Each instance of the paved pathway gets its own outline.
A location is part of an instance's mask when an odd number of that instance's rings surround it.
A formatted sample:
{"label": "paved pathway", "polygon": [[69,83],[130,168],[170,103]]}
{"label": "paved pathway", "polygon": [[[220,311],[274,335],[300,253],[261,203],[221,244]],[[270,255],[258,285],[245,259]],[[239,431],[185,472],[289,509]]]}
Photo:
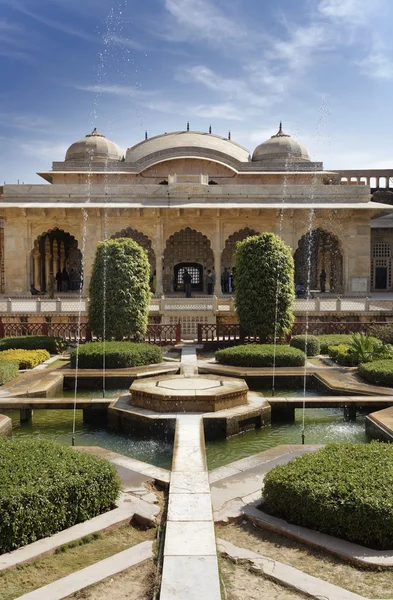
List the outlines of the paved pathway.
{"label": "paved pathway", "polygon": [[198,366],[196,350],[196,345],[186,345],[188,346],[183,346],[182,350],[181,367],[181,373],[186,376],[193,376],[198,374]]}
{"label": "paved pathway", "polygon": [[[160,600],[221,600],[217,554],[211,501],[205,452],[205,445],[202,415],[177,415],[172,469],[169,493],[168,513],[165,539],[163,568]],[[184,346],[182,352],[182,373],[187,376],[195,376],[197,369],[196,346]]]}
{"label": "paved pathway", "polygon": [[177,418],[174,448],[173,465],[170,485],[162,580],[160,600],[186,599],[191,600],[221,600],[217,556],[212,509],[206,462],[202,416],[196,415],[182,415]]}

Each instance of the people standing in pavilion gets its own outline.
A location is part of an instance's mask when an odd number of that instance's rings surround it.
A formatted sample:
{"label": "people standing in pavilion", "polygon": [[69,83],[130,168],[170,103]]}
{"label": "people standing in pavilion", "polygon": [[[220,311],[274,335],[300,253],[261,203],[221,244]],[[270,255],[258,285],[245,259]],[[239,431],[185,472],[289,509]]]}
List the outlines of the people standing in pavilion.
{"label": "people standing in pavilion", "polygon": [[207,271],[206,280],[206,284],[207,294],[209,295],[213,295],[214,287],[214,276],[211,270],[210,269]]}
{"label": "people standing in pavilion", "polygon": [[186,299],[191,297],[191,288],[192,278],[187,269],[185,269],[183,275],[183,281]]}
{"label": "people standing in pavilion", "polygon": [[57,292],[61,292],[62,288],[62,273],[60,269],[59,269],[56,274],[57,290]]}
{"label": "people standing in pavilion", "polygon": [[71,268],[69,275],[69,290],[71,291],[75,291],[77,288],[77,274],[74,268]]}
{"label": "people standing in pavilion", "polygon": [[62,273],[62,291],[64,292],[68,292],[69,288],[69,275],[67,271],[66,267],[64,267]]}
{"label": "people standing in pavilion", "polygon": [[321,293],[325,293],[326,291],[326,279],[327,277],[325,269],[322,269],[321,273],[320,274],[320,289]]}
{"label": "people standing in pavilion", "polygon": [[224,271],[222,275],[222,289],[223,293],[228,293],[229,289],[229,273],[227,268],[225,267]]}

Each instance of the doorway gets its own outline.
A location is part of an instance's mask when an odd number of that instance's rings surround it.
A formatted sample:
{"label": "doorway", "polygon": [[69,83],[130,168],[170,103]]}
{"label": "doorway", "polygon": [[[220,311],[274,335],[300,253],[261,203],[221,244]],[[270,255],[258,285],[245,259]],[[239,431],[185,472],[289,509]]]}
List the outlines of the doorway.
{"label": "doorway", "polygon": [[387,267],[381,266],[377,267],[376,266],[375,275],[375,289],[378,290],[386,290],[387,288],[388,278]]}
{"label": "doorway", "polygon": [[192,291],[203,292],[203,265],[196,263],[181,263],[174,266],[174,292],[184,291],[183,276],[186,269],[192,277],[192,281],[191,285]]}

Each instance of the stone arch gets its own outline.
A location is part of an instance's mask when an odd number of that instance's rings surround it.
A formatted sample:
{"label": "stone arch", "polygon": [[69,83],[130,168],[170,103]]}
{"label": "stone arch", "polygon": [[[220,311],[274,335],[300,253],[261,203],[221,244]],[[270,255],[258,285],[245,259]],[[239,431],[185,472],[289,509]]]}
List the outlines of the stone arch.
{"label": "stone arch", "polygon": [[256,230],[246,227],[229,236],[226,241],[224,249],[222,253],[221,260],[221,268],[223,272],[226,267],[230,271],[234,268],[234,255],[237,243],[251,236],[256,235],[261,235]]}
{"label": "stone arch", "polygon": [[49,277],[52,272],[54,276],[60,271],[66,270],[69,277],[68,282],[63,280],[61,287],[59,283],[58,291],[63,291],[78,292],[82,283],[83,277],[83,267],[82,254],[78,246],[78,242],[76,238],[68,232],[56,227],[39,235],[35,240],[33,249],[31,253],[31,282],[37,290],[44,292],[48,290]]}
{"label": "stone arch", "polygon": [[151,274],[153,274],[156,269],[156,256],[153,248],[152,247],[152,243],[149,237],[143,233],[139,231],[134,229],[130,227],[125,228],[111,236],[111,239],[124,238],[128,238],[132,239],[136,242],[146,251],[148,258],[150,266]]}
{"label": "stone arch", "polygon": [[[326,273],[326,289],[337,293],[343,291],[343,256],[339,239],[333,234],[321,228],[319,228],[306,233],[299,241],[298,247],[294,254],[295,268],[295,283],[302,283],[310,289],[320,290],[320,274],[323,269]],[[308,281],[308,273],[310,273],[310,280]]]}
{"label": "stone arch", "polygon": [[[207,270],[213,271],[214,267],[214,256],[210,241],[207,236],[196,230],[187,227],[176,232],[167,239],[163,257],[163,285],[165,293],[182,290],[181,276],[184,268],[190,265],[194,291],[204,291],[205,288],[204,281]],[[178,278],[175,283],[175,273]]]}

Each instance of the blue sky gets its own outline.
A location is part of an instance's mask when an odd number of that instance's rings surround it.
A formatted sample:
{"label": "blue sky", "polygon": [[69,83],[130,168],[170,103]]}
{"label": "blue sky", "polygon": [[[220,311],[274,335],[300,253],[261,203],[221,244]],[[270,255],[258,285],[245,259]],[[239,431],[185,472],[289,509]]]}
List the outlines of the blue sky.
{"label": "blue sky", "polygon": [[393,96],[393,37],[390,30],[393,17],[393,2],[387,0],[220,0],[0,0],[0,54],[2,78],[0,93],[0,181],[34,183],[41,181],[35,172],[50,169],[52,160],[63,160],[68,145],[90,132],[94,126],[125,149],[142,140],[146,129],[151,136],[173,130],[184,130],[188,119],[193,130],[207,131],[211,123],[214,133],[226,136],[231,129],[232,139],[252,150],[276,131],[282,118],[285,130],[307,146],[313,159],[323,161],[326,168],[393,167],[391,100]]}

